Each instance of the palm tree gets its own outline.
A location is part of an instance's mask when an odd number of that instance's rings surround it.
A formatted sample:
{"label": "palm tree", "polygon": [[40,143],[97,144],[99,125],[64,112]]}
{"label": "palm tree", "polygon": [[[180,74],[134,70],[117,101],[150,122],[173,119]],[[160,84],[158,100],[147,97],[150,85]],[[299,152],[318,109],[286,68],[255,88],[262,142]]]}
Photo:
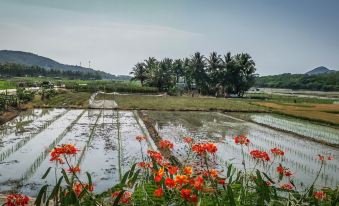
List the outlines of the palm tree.
{"label": "palm tree", "polygon": [[242,54],[237,54],[234,58],[235,63],[235,67],[239,70],[239,74],[238,78],[239,80],[235,86],[235,90],[238,95],[239,96],[243,96],[244,92],[248,90],[253,84],[254,82],[255,76],[254,74],[256,70],[255,65],[255,63],[249,54],[245,53],[240,53]]}
{"label": "palm tree", "polygon": [[209,88],[210,92],[217,94],[219,86],[223,76],[222,72],[222,63],[221,56],[216,53],[217,52],[212,52],[207,60],[207,69]]}
{"label": "palm tree", "polygon": [[173,71],[176,77],[176,83],[180,82],[179,81],[179,78],[184,76],[184,74],[183,61],[180,59],[178,59],[174,61],[173,64]]}
{"label": "palm tree", "polygon": [[191,58],[190,62],[191,72],[192,70],[192,75],[197,87],[199,90],[199,92],[203,91],[204,93],[207,89],[207,82],[208,78],[205,69],[205,65],[206,65],[204,56],[199,53],[201,52],[196,52]]}
{"label": "palm tree", "polygon": [[144,63],[139,63],[141,62],[137,63],[132,69],[132,72],[129,73],[134,75],[135,76],[130,79],[132,80],[139,80],[141,84],[142,87],[144,84],[144,82],[147,78],[147,71]]}

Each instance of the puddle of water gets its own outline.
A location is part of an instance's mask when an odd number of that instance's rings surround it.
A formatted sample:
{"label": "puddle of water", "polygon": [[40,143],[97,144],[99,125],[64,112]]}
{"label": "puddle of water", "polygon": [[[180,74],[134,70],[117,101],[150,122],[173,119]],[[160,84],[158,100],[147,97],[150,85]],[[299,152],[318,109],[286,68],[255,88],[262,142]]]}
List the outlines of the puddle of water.
{"label": "puddle of water", "polygon": [[[274,130],[252,123],[235,119],[219,113],[203,112],[170,112],[148,111],[147,114],[157,122],[157,126],[160,136],[175,143],[174,152],[180,160],[186,153],[186,146],[181,139],[185,136],[190,136],[199,141],[211,141],[217,143],[218,150],[217,155],[220,160],[231,162],[238,168],[241,169],[241,147],[234,144],[233,137],[242,134],[248,136],[251,141],[250,150],[257,149],[269,151],[271,148],[278,147],[284,150],[286,154],[282,160],[284,165],[292,170],[295,174],[295,182],[300,186],[309,184],[313,181],[320,166],[320,162],[315,158],[319,154],[332,154],[335,159],[325,165],[325,172],[319,177],[318,186],[327,186],[334,187],[339,184],[339,177],[337,174],[339,171],[339,150],[324,145],[299,138],[291,134]],[[249,155],[245,155],[246,166],[253,167],[255,162]],[[275,174],[275,165],[269,173]]]}

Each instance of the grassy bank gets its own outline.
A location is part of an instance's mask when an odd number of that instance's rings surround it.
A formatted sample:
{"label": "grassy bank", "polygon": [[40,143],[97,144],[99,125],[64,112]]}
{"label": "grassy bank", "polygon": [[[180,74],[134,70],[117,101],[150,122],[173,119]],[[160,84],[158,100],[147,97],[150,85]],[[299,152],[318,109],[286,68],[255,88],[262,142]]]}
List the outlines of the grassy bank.
{"label": "grassy bank", "polygon": [[157,110],[172,110],[181,111],[179,110],[206,111],[216,110],[225,111],[230,111],[257,112],[266,111],[263,107],[251,104],[251,101],[243,99],[234,99],[214,98],[188,97],[166,96],[152,96],[130,95],[114,95],[105,95],[98,95],[97,98],[100,99],[114,99],[117,103],[119,105],[119,109],[134,109]]}
{"label": "grassy bank", "polygon": [[36,107],[34,108],[55,107],[76,108],[87,108],[88,106],[88,102],[91,95],[91,93],[83,92],[64,92],[52,97],[49,99],[41,100],[41,96],[40,95],[36,95],[33,101],[27,104],[26,106],[27,108],[31,108]]}

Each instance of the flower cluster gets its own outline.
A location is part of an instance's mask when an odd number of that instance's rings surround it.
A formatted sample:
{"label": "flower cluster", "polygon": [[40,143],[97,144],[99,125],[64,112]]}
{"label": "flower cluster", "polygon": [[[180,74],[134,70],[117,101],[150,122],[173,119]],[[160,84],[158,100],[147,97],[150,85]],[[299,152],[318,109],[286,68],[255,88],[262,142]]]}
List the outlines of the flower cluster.
{"label": "flower cluster", "polygon": [[93,185],[91,185],[84,183],[77,182],[75,183],[74,183],[72,188],[76,195],[79,196],[84,190],[85,189],[90,192],[93,192],[94,189]]}
{"label": "flower cluster", "polygon": [[281,175],[285,175],[283,176],[289,177],[293,175],[291,171],[287,168],[283,167],[280,163],[279,166],[276,168],[277,172]]}
{"label": "flower cluster", "polygon": [[147,138],[144,136],[138,135],[137,137],[136,135],[136,140],[140,142],[145,141]]}
{"label": "flower cluster", "polygon": [[163,140],[159,142],[159,147],[164,149],[168,148],[169,149],[173,149],[174,146],[173,143],[168,140]]}
{"label": "flower cluster", "polygon": [[211,143],[197,143],[199,144],[195,144],[192,146],[192,150],[199,155],[203,155],[207,153],[207,152],[213,154],[215,154],[217,152],[217,148],[215,144]]}
{"label": "flower cluster", "polygon": [[62,158],[63,155],[73,155],[77,154],[78,150],[74,145],[70,144],[64,144],[60,147],[55,147],[52,151],[50,155],[51,155],[50,161],[56,161],[57,163],[64,164],[64,160]]}
{"label": "flower cluster", "polygon": [[29,201],[30,200],[28,196],[20,194],[10,194],[6,196],[6,203],[3,205],[10,206],[23,206],[28,205]]}
{"label": "flower cluster", "polygon": [[267,152],[258,150],[252,150],[250,153],[251,156],[256,159],[264,161],[269,161],[270,159],[269,154],[268,156]]}
{"label": "flower cluster", "polygon": [[284,151],[280,150],[282,149],[277,148],[273,148],[269,151],[271,151],[271,153],[277,156],[284,156]]}
{"label": "flower cluster", "polygon": [[245,136],[242,135],[234,137],[234,142],[237,144],[244,145],[248,146],[250,142],[250,140]]}
{"label": "flower cluster", "polygon": [[321,161],[325,161],[326,160],[330,161],[334,159],[332,155],[331,157],[330,155],[326,157],[323,155],[318,154],[318,159]]}
{"label": "flower cluster", "polygon": [[313,193],[315,194],[314,195],[315,199],[322,201],[322,200],[326,199],[326,193],[323,191],[317,191]]}

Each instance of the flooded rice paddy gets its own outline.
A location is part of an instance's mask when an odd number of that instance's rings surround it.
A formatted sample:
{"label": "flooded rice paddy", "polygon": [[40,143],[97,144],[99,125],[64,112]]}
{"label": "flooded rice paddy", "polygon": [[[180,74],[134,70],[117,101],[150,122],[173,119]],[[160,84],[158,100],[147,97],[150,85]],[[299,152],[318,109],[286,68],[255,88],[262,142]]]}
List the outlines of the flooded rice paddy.
{"label": "flooded rice paddy", "polygon": [[[17,191],[33,196],[37,194],[38,189],[44,184],[53,184],[55,180],[54,172],[51,172],[45,180],[40,179],[49,167],[54,167],[55,164],[49,161],[49,155],[50,151],[54,146],[69,143],[75,144],[80,150],[78,157],[72,161],[79,164],[83,171],[87,171],[91,174],[95,187],[95,192],[103,192],[118,182],[133,163],[141,161],[139,143],[135,140],[135,136],[142,134],[145,129],[143,123],[138,121],[134,112],[106,110],[86,110],[45,109],[41,110],[34,110],[26,112],[2,127],[0,139],[0,192]],[[19,122],[21,126],[16,126]]]}
{"label": "flooded rice paddy", "polygon": [[[103,110],[98,109],[88,110],[42,109],[36,109],[21,113],[18,117],[0,127],[0,192],[17,191],[28,195],[35,196],[40,187],[45,184],[55,184],[54,169],[45,180],[40,179],[49,167],[54,167],[54,163],[49,162],[49,153],[53,147],[66,143],[75,144],[80,151],[76,159],[72,159],[73,164],[80,164],[82,171],[81,175],[85,179],[85,170],[91,174],[95,187],[95,192],[102,192],[119,182],[123,175],[133,163],[141,161],[140,143],[135,140],[136,135],[147,135],[147,129],[135,111]],[[320,177],[317,185],[333,187],[339,185],[339,150],[319,143],[309,141],[289,133],[279,131],[239,119],[229,114],[209,112],[170,112],[149,111],[144,112],[155,120],[157,130],[162,138],[175,142],[174,153],[180,160],[185,161],[184,157],[186,146],[181,139],[185,136],[191,136],[197,140],[217,142],[218,149],[217,156],[219,160],[230,162],[240,169],[241,150],[239,146],[234,144],[232,137],[242,134],[247,135],[251,141],[250,149],[268,150],[274,147],[278,147],[286,151],[285,157],[275,161],[283,161],[285,166],[290,168],[295,174],[296,183],[300,185],[309,184],[314,178],[320,166],[316,158],[317,154],[330,154],[334,156],[334,160],[325,164],[325,172]],[[254,163],[250,156],[245,155],[247,167],[253,167]],[[252,118],[262,122],[262,116],[254,114],[247,114]],[[154,144],[150,141],[145,143],[150,147],[155,148]],[[325,131],[333,134],[331,129]],[[60,173],[60,165],[56,172]],[[321,138],[328,138],[326,135]]]}
{"label": "flooded rice paddy", "polygon": [[[285,166],[291,169],[294,173],[294,180],[299,189],[313,182],[320,167],[320,162],[317,158],[317,154],[330,154],[334,156],[334,160],[328,162],[325,166],[325,173],[321,173],[317,186],[323,186],[336,187],[339,183],[339,150],[332,147],[327,146],[311,141],[309,141],[289,133],[277,131],[273,129],[239,119],[227,114],[205,112],[155,112],[151,111],[147,114],[157,122],[158,131],[163,138],[174,142],[177,147],[174,150],[175,155],[183,160],[186,143],[185,145],[181,137],[188,136],[204,141],[212,141],[217,143],[218,149],[217,155],[218,159],[233,163],[235,167],[242,169],[241,160],[242,160],[241,147],[234,144],[233,137],[237,135],[246,135],[251,141],[249,150],[258,149],[268,151],[272,148],[276,147],[280,148],[286,152],[285,156],[281,159],[275,159],[276,163],[282,161]],[[256,163],[248,154],[249,152],[246,148],[245,161],[248,168],[254,167]],[[275,176],[275,169],[277,165],[274,165],[268,172]],[[261,164],[256,166],[260,168]]]}

